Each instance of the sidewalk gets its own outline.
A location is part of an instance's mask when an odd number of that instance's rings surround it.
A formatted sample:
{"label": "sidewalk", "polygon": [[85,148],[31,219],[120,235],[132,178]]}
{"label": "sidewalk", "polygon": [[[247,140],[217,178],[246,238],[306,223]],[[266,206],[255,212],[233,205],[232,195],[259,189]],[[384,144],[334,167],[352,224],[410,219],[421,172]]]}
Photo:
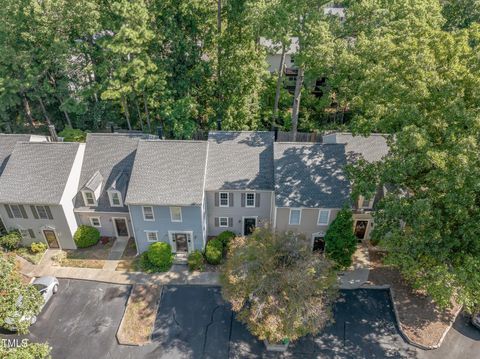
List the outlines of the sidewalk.
{"label": "sidewalk", "polygon": [[356,289],[362,287],[368,280],[370,269],[370,262],[368,250],[367,246],[363,244],[359,244],[356,251],[353,255],[353,263],[351,267],[346,271],[338,273],[340,277],[339,280],[340,284],[339,285],[340,289]]}

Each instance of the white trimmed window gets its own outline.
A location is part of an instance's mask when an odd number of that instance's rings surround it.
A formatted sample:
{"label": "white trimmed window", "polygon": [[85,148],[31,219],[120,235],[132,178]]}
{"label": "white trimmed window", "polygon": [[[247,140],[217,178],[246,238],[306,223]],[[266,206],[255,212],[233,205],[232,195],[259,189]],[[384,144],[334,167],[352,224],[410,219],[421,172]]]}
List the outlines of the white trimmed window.
{"label": "white trimmed window", "polygon": [[143,212],[143,216],[145,221],[153,221],[155,220],[154,216],[153,207],[151,206],[143,206],[142,208]]}
{"label": "white trimmed window", "polygon": [[359,196],[359,208],[365,209],[369,209],[373,207],[374,198],[367,198],[363,196]]}
{"label": "white trimmed window", "polygon": [[147,241],[150,242],[157,242],[158,240],[158,232],[156,231],[145,231]]}
{"label": "white trimmed window", "polygon": [[97,204],[94,194],[90,191],[82,191],[83,199],[84,197],[84,202],[86,206],[96,206]]}
{"label": "white trimmed window", "polygon": [[19,205],[17,205],[11,204],[10,207],[14,218],[23,218],[23,214],[22,213]]}
{"label": "white trimmed window", "polygon": [[219,202],[220,207],[229,207],[229,193],[227,192],[220,192],[219,195]]}
{"label": "white trimmed window", "polygon": [[171,222],[182,222],[182,212],[181,207],[170,207]]}
{"label": "white trimmed window", "polygon": [[301,219],[301,209],[290,209],[289,221],[289,225],[300,225]]}
{"label": "white trimmed window", "polygon": [[93,227],[101,227],[101,222],[99,217],[90,217],[90,222]]}
{"label": "white trimmed window", "polygon": [[317,223],[319,225],[327,225],[329,224],[330,214],[330,210],[328,210],[320,209],[319,212]]}
{"label": "white trimmed window", "polygon": [[228,221],[229,221],[228,217],[219,217],[219,227],[228,227]]}
{"label": "white trimmed window", "polygon": [[255,207],[255,193],[246,193],[246,207]]}
{"label": "white trimmed window", "polygon": [[36,210],[40,219],[48,219],[48,214],[45,207],[43,206],[36,206]]}
{"label": "white trimmed window", "polygon": [[108,193],[111,207],[121,207],[123,206],[122,199],[119,191],[109,191]]}

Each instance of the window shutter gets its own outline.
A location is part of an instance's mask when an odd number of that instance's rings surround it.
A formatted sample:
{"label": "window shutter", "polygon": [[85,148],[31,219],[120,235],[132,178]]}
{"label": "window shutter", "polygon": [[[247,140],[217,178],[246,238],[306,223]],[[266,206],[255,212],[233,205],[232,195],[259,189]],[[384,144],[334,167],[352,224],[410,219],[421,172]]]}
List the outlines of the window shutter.
{"label": "window shutter", "polygon": [[28,218],[27,214],[23,205],[19,205],[19,208],[21,212],[22,216],[24,219],[28,219]]}
{"label": "window shutter", "polygon": [[260,193],[256,193],[255,196],[255,207],[260,207]]}
{"label": "window shutter", "polygon": [[228,219],[228,225],[229,227],[233,227],[233,219],[234,218],[230,217]]}
{"label": "window shutter", "polygon": [[245,207],[245,199],[246,195],[245,193],[241,193],[241,207]]}
{"label": "window shutter", "polygon": [[31,239],[35,238],[35,234],[33,230],[32,229],[28,229],[29,234],[30,238],[33,238]]}
{"label": "window shutter", "polygon": [[214,219],[215,224],[214,222],[215,227],[219,227],[219,219],[220,218],[216,217]]}
{"label": "window shutter", "polygon": [[219,207],[219,193],[217,192],[215,192],[214,197],[215,195],[214,202],[215,207]]}
{"label": "window shutter", "polygon": [[35,207],[36,206],[31,205],[30,208],[33,215],[35,219],[39,219],[38,213]]}
{"label": "window shutter", "polygon": [[49,207],[50,206],[45,206],[45,209],[47,213],[47,215],[49,219],[53,219],[52,213]]}
{"label": "window shutter", "polygon": [[13,218],[13,215],[9,205],[5,204],[7,205],[4,205],[5,208],[8,216],[9,218]]}
{"label": "window shutter", "polygon": [[229,195],[229,207],[233,207],[234,205],[234,193],[230,192]]}

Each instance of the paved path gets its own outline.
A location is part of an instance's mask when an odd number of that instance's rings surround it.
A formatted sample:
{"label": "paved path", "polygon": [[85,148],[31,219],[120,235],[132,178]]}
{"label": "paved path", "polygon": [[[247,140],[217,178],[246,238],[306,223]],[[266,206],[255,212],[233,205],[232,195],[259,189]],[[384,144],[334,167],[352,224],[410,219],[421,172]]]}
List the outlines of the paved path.
{"label": "paved path", "polygon": [[340,289],[357,289],[359,288],[368,281],[370,263],[367,245],[363,245],[359,245],[356,251],[353,256],[353,263],[351,267],[346,271],[340,273]]}

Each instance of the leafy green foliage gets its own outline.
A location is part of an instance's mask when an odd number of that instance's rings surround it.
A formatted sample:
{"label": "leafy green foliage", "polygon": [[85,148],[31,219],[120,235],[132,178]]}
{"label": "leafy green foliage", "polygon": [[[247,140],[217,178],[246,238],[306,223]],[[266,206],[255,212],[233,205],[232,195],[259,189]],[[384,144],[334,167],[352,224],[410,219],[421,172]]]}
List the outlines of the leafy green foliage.
{"label": "leafy green foliage", "polygon": [[84,225],[78,226],[78,228],[73,237],[75,243],[78,248],[84,248],[92,246],[98,243],[100,239],[100,233],[98,229],[90,226]]}
{"label": "leafy green foliage", "polygon": [[348,208],[344,208],[339,211],[336,217],[330,225],[325,235],[325,250],[326,256],[332,260],[341,268],[348,268],[352,263],[352,256],[356,249],[357,243],[357,239],[353,232],[353,218],[351,210]]}
{"label": "leafy green foliage", "polygon": [[236,235],[234,232],[230,231],[224,231],[222,232],[215,238],[221,242],[224,248],[227,248],[229,243]]}
{"label": "leafy green foliage", "polygon": [[59,137],[63,137],[65,142],[85,142],[86,138],[86,133],[83,131],[79,129],[65,128],[65,129],[58,133]]}
{"label": "leafy green foliage", "polygon": [[173,263],[173,256],[170,244],[163,242],[157,242],[150,245],[146,253],[147,253],[146,257],[153,267],[157,272],[163,272],[168,271],[171,267]]}
{"label": "leafy green foliage", "polygon": [[43,298],[37,289],[28,284],[24,284],[16,268],[15,256],[0,255],[0,293],[3,293],[0,297],[0,327],[15,328],[21,334],[27,334],[31,323],[27,318],[31,318],[37,315],[40,311],[41,306],[43,302]]}
{"label": "leafy green foliage", "polygon": [[303,236],[297,236],[291,233],[285,234],[272,233],[269,229],[257,229],[251,236],[235,238],[230,245],[226,261],[222,269],[221,278],[222,294],[226,300],[230,302],[240,321],[246,324],[249,330],[261,340],[265,339],[272,343],[282,342],[286,339],[295,340],[305,335],[318,333],[330,320],[332,313],[332,303],[336,296],[336,274],[330,261],[311,252],[311,243]]}
{"label": "leafy green foliage", "polygon": [[47,246],[45,243],[41,242],[34,242],[30,245],[30,249],[32,253],[41,253],[46,251],[47,247]]}
{"label": "leafy green foliage", "polygon": [[0,246],[9,251],[16,249],[19,245],[22,239],[21,234],[17,231],[12,231],[7,234],[7,235],[0,237]]}
{"label": "leafy green foliage", "polygon": [[4,345],[0,346],[0,357],[7,359],[51,359],[50,351],[51,353],[51,347],[46,343],[29,343],[18,347],[8,348]]}
{"label": "leafy green foliage", "polygon": [[220,240],[216,239],[212,239],[207,242],[207,243],[205,251],[205,257],[208,263],[213,265],[217,265],[221,263],[223,255],[223,248],[224,250],[223,244]]}
{"label": "leafy green foliage", "polygon": [[204,264],[205,260],[203,255],[201,251],[196,250],[189,254],[188,259],[188,264],[189,270],[193,271],[196,270],[203,270],[204,268]]}

